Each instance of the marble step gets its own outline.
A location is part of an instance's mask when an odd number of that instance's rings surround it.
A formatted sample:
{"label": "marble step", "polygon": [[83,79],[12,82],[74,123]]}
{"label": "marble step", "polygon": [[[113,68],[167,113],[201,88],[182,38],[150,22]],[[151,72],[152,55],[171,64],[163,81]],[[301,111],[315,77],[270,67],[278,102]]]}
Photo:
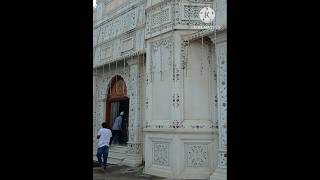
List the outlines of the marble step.
{"label": "marble step", "polygon": [[113,145],[111,146],[110,146],[109,151],[110,152],[108,153],[113,152],[119,153],[126,154],[127,150],[128,150],[127,146],[120,146]]}
{"label": "marble step", "polygon": [[[127,153],[126,153],[128,149],[126,146],[122,146],[112,145],[109,149],[108,159],[108,163],[113,164],[122,164],[127,155]],[[97,149],[98,148],[94,148],[93,151],[93,160],[97,161],[96,153]]]}

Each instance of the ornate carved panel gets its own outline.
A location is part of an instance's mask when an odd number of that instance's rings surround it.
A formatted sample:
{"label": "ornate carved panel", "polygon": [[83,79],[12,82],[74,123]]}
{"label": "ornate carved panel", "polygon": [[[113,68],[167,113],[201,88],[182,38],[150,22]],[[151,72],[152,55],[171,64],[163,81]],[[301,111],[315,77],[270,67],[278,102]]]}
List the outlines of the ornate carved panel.
{"label": "ornate carved panel", "polygon": [[137,8],[130,10],[124,14],[112,19],[99,27],[101,28],[99,39],[99,43],[106,41],[108,41],[111,39],[135,28],[137,24]]}
{"label": "ornate carved panel", "polygon": [[152,142],[152,163],[153,165],[164,166],[169,166],[169,143],[167,142]]}
{"label": "ornate carved panel", "polygon": [[128,149],[127,153],[130,154],[141,154],[142,152],[142,144],[138,143],[129,143],[127,147],[128,147]]}
{"label": "ornate carved panel", "polygon": [[173,7],[173,1],[167,0],[168,1],[164,1],[146,10],[146,30],[145,32],[147,36],[148,37],[152,36],[155,33],[160,33],[160,31],[163,31],[171,27],[173,27],[174,17],[172,12],[174,12]]}
{"label": "ornate carved panel", "polygon": [[151,27],[157,27],[161,25],[170,21],[169,12],[170,8],[168,7],[166,8],[165,9],[151,15]]}
{"label": "ornate carved panel", "polygon": [[185,163],[184,163],[186,167],[207,167],[209,166],[208,149],[208,144],[194,143],[186,143],[184,149],[185,153],[184,155]]}
{"label": "ornate carved panel", "polygon": [[183,19],[198,20],[199,22],[199,13],[202,8],[206,6],[201,6],[189,5],[185,5],[183,6],[184,8]]}
{"label": "ornate carved panel", "polygon": [[201,21],[199,17],[199,13],[200,11],[203,7],[212,6],[212,0],[194,1],[184,2],[180,0],[177,0],[174,8],[175,10],[175,25],[207,25]]}
{"label": "ornate carved panel", "polygon": [[[108,14],[104,13],[105,17],[100,21],[98,21],[94,28],[94,34],[93,38],[94,50],[94,65],[102,64],[110,60],[115,60],[122,57],[122,56],[126,56],[130,53],[142,50],[144,47],[144,37],[145,13],[144,9],[146,1],[144,0],[129,0],[126,2],[120,3],[119,1],[116,5],[122,4],[118,7],[117,7]],[[102,46],[110,46],[110,49],[106,49],[100,48]],[[114,3],[112,7],[116,7]],[[112,1],[113,3],[118,2],[116,1]]]}

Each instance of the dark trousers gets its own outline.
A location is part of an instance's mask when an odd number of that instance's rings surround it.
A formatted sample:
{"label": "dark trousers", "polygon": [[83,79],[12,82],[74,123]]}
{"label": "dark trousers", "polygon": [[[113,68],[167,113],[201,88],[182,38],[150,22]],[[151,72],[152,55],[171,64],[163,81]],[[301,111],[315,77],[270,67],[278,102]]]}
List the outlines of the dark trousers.
{"label": "dark trousers", "polygon": [[108,146],[105,146],[98,148],[97,152],[97,156],[100,166],[104,166],[105,167],[107,166],[108,150]]}
{"label": "dark trousers", "polygon": [[121,131],[119,130],[112,130],[112,144],[121,144]]}

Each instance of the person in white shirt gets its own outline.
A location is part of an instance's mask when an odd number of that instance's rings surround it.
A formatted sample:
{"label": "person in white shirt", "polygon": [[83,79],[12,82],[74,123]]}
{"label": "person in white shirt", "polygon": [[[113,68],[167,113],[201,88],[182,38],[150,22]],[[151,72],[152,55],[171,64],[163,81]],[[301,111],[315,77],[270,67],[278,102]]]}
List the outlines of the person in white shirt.
{"label": "person in white shirt", "polygon": [[[109,149],[110,139],[112,137],[112,133],[110,129],[107,128],[107,123],[105,122],[102,123],[102,128],[98,131],[97,138],[99,140],[98,145],[97,156],[100,166],[106,169],[107,163],[108,153]],[[103,156],[103,161],[102,159]]]}
{"label": "person in white shirt", "polygon": [[122,132],[121,134],[122,128],[122,122],[124,114],[124,112],[121,112],[119,116],[115,119],[113,124],[112,127],[113,140],[112,141],[113,144],[121,144],[121,136]]}

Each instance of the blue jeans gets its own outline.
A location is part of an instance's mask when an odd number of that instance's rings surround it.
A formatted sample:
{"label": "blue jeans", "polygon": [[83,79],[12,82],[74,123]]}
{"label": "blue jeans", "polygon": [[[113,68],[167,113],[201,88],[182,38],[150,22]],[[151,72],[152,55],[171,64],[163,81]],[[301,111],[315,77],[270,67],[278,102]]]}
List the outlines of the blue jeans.
{"label": "blue jeans", "polygon": [[[106,167],[107,166],[108,150],[108,146],[104,146],[99,148],[98,148],[97,152],[97,156],[100,166],[102,166],[102,165]],[[102,162],[102,158],[103,156],[103,160]]]}

